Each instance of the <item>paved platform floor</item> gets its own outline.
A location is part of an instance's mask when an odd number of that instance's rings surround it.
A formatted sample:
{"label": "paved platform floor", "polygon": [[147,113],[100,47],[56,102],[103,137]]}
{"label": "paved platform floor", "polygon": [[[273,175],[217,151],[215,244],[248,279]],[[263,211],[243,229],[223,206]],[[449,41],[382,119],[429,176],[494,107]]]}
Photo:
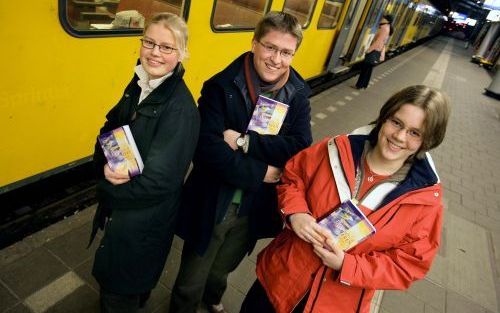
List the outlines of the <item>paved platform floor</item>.
{"label": "paved platform floor", "polygon": [[[349,87],[355,83],[353,78],[312,98],[313,117],[312,121],[314,138],[318,140],[328,135],[347,132],[374,119],[381,105],[394,92],[408,85],[425,83],[443,89],[452,99],[453,109],[446,139],[433,155],[445,189],[445,217],[442,248],[430,272],[425,279],[416,283],[407,291],[385,291],[379,293],[372,306],[372,312],[395,313],[403,312],[420,313],[486,313],[499,312],[500,278],[500,102],[482,94],[491,81],[491,76],[485,70],[469,62],[473,51],[464,49],[464,43],[444,37],[440,37],[375,67],[371,87],[360,92]],[[35,313],[76,312],[98,312],[98,287],[90,274],[96,244],[89,250],[85,249],[90,229],[90,221],[95,207],[91,207],[0,251],[0,312],[31,312]],[[169,297],[179,263],[182,241],[176,238],[163,275],[144,312],[168,312]],[[230,277],[230,285],[222,301],[230,313],[238,312],[241,301],[255,278],[254,270],[256,253],[243,261],[239,268]],[[258,243],[260,250],[268,241]]]}

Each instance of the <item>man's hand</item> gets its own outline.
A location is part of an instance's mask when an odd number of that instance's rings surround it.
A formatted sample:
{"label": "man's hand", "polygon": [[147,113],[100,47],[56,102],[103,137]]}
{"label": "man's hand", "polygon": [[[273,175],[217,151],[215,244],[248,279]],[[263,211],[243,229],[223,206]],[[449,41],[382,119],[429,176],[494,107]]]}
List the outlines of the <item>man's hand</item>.
{"label": "man's hand", "polygon": [[268,165],[266,173],[263,181],[267,183],[277,183],[280,179],[282,175],[282,170],[279,168],[269,165]]}
{"label": "man's hand", "polygon": [[130,181],[130,177],[129,177],[128,173],[125,173],[117,171],[116,172],[112,171],[108,164],[107,163],[104,167],[104,175],[105,177],[111,184],[116,185],[122,184],[127,182]]}
{"label": "man's hand", "polygon": [[241,133],[235,131],[231,129],[228,129],[223,132],[224,140],[234,151],[238,150],[238,145],[237,147],[236,142],[237,138],[241,136]]}

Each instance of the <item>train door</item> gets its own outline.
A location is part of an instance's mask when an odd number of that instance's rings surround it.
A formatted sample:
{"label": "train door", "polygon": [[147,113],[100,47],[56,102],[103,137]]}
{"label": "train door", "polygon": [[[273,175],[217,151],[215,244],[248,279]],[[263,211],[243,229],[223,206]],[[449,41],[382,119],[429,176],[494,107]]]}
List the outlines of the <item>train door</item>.
{"label": "train door", "polygon": [[365,20],[363,27],[359,32],[358,38],[352,46],[349,60],[349,64],[351,64],[362,59],[378,29],[378,22],[380,18],[384,13],[383,9],[387,2],[387,0],[375,0],[370,7]]}
{"label": "train door", "polygon": [[351,1],[350,6],[342,28],[340,32],[327,66],[327,70],[334,73],[339,73],[348,70],[350,65],[362,57],[377,28],[374,26],[377,22],[383,13],[383,8],[387,0],[376,0],[370,1],[363,0],[359,1]]}
{"label": "train door", "polygon": [[416,8],[416,12],[418,12],[418,17],[415,23],[416,27],[417,27],[415,36],[414,41],[421,39],[431,33],[436,26],[436,19],[435,17],[436,13],[436,9],[428,1],[424,0],[419,2]]}
{"label": "train door", "polygon": [[411,22],[412,17],[415,10],[415,3],[411,1],[407,2],[405,1],[403,5],[403,10],[396,16],[396,20],[394,24],[394,33],[391,38],[389,45],[389,51],[394,50],[403,45],[403,40],[405,32],[406,33]]}
{"label": "train door", "polygon": [[388,50],[392,50],[395,45],[395,39],[397,35],[396,32],[400,32],[401,28],[401,22],[403,15],[404,7],[408,5],[407,4],[408,0],[394,0],[394,1],[390,7],[388,5],[386,12],[387,14],[391,14],[394,18],[392,25],[395,33],[393,33],[389,40],[388,45],[387,43]]}
{"label": "train door", "polygon": [[367,1],[365,0],[357,1],[353,0],[349,2],[349,6],[341,29],[334,44],[334,46],[326,67],[327,71],[335,73],[339,73],[348,70],[348,67],[344,65],[343,59],[349,48],[358,24]]}

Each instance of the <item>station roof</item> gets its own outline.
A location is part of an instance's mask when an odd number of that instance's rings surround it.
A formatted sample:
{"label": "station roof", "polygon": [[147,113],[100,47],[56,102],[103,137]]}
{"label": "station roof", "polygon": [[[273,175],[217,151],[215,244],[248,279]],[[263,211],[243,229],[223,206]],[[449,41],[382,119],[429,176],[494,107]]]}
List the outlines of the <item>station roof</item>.
{"label": "station roof", "polygon": [[459,12],[464,14],[471,18],[479,19],[484,18],[489,11],[483,8],[483,4],[484,0],[430,0],[434,7],[441,11],[445,16],[451,11]]}

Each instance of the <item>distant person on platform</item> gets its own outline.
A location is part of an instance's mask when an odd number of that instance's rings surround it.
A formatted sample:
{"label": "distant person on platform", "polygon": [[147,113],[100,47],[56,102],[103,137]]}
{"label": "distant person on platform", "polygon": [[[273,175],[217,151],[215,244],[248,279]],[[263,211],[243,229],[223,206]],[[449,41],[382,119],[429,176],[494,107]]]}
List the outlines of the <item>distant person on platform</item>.
{"label": "distant person on platform", "polygon": [[[444,138],[450,110],[448,98],[440,92],[430,87],[419,85],[405,88],[395,94],[383,105],[377,118],[371,125],[358,129],[352,134],[326,138],[317,144],[300,152],[287,163],[281,183],[278,187],[279,207],[287,227],[259,254],[257,262],[257,280],[251,288],[242,305],[242,313],[326,312],[333,313],[357,312],[368,313],[376,289],[406,289],[415,281],[423,278],[429,269],[440,245],[443,211],[442,186],[431,157],[428,151],[440,145]],[[341,206],[356,204],[376,229],[375,233],[343,252],[338,243],[349,243],[349,235],[344,242],[334,240],[332,234],[345,225],[334,223],[328,229],[319,224],[322,219],[339,210]],[[354,230],[363,231],[362,227],[355,226]],[[341,222],[350,220],[344,216]]]}
{"label": "distant person on platform", "polygon": [[[283,12],[268,12],[257,25],[251,44],[251,51],[243,53],[227,67],[204,83],[199,101],[201,120],[200,138],[193,162],[194,168],[187,180],[183,194],[179,235],[185,240],[179,273],[172,292],[170,312],[180,313],[187,312],[194,313],[203,301],[211,312],[225,313],[221,300],[227,286],[227,277],[253,248],[258,238],[273,236],[282,229],[283,225],[277,211],[276,185],[280,179],[283,167],[290,157],[311,144],[309,86],[290,65],[302,39],[302,29],[297,19],[291,15]],[[289,109],[278,135],[262,135],[255,131],[246,131],[259,95],[263,95],[289,105]]]}
{"label": "distant person on platform", "polygon": [[361,64],[361,71],[357,82],[355,86],[356,89],[364,89],[368,87],[372,74],[373,68],[376,64],[385,61],[385,56],[386,46],[388,42],[390,35],[392,35],[393,31],[392,23],[393,19],[392,15],[384,15],[379,23],[379,27],[369,47],[366,52],[364,61]]}
{"label": "distant person on platform", "polygon": [[101,147],[97,143],[94,154],[94,160],[99,177],[97,191],[99,204],[94,220],[93,239],[98,227],[106,230],[96,253],[92,272],[100,286],[100,296],[101,312],[137,312],[145,303],[159,279],[172,243],[180,200],[182,184],[195,150],[199,132],[200,119],[194,100],[183,79],[184,70],[181,62],[187,54],[187,26],[180,17],[169,13],[162,13],[154,16],[146,26],[141,41],[140,62],[135,68],[135,74],[118,103],[106,116],[107,120],[100,132],[102,134],[124,125],[129,125],[144,164],[143,174],[130,178],[128,174],[113,172],[107,163]]}

